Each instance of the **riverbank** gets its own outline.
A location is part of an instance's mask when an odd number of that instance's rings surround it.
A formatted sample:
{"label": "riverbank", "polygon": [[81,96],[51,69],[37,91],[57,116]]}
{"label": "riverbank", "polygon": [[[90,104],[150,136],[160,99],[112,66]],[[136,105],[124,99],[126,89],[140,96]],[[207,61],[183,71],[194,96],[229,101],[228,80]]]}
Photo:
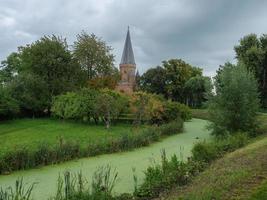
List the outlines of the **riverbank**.
{"label": "riverbank", "polygon": [[177,154],[180,159],[185,159],[190,155],[193,144],[199,140],[209,139],[210,137],[209,133],[205,128],[208,121],[197,119],[192,119],[191,121],[185,122],[184,133],[168,137],[147,147],[140,148],[132,151],[119,153],[109,154],[94,157],[75,160],[61,164],[24,171],[16,172],[10,175],[4,176],[0,176],[0,186],[5,187],[13,185],[18,177],[23,177],[25,183],[31,183],[36,182],[37,184],[33,192],[33,198],[36,199],[45,200],[55,193],[58,175],[64,173],[64,171],[68,170],[74,173],[82,170],[84,177],[90,180],[94,172],[98,167],[107,165],[108,164],[119,172],[118,177],[118,181],[115,188],[116,193],[132,192],[134,188],[134,185],[132,169],[135,168],[135,173],[138,178],[138,182],[141,183],[144,176],[143,171],[154,161],[156,162],[160,160],[161,150],[165,149],[168,155]]}

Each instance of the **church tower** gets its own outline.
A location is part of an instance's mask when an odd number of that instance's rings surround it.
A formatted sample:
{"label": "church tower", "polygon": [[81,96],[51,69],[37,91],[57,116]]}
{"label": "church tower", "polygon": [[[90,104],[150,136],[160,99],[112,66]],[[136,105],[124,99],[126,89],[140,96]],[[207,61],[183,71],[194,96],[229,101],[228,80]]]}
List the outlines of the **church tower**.
{"label": "church tower", "polygon": [[125,93],[130,94],[132,93],[135,86],[135,75],[136,67],[133,50],[132,47],[130,34],[129,27],[128,28],[126,38],[122,55],[121,61],[119,66],[120,70],[120,76],[121,78],[116,88],[117,90]]}

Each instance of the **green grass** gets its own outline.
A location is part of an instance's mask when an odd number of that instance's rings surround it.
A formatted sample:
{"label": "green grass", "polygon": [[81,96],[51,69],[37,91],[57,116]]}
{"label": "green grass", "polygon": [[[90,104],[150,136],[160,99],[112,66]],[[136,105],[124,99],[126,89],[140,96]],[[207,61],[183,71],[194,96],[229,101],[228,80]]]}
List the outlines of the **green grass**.
{"label": "green grass", "polygon": [[262,200],[267,199],[267,180],[257,188],[255,190],[249,199],[250,200]]}
{"label": "green grass", "polygon": [[247,199],[251,196],[252,199],[265,199],[257,197],[263,197],[266,188],[267,172],[267,159],[266,161],[267,153],[267,136],[261,137],[251,144],[232,153],[228,154],[224,157],[212,163],[210,167],[194,179],[191,184],[182,188],[176,188],[168,198],[173,200],[180,199],[188,200],[209,199],[219,199],[223,200],[240,199]]}
{"label": "green grass", "polygon": [[82,147],[89,143],[94,143],[94,141],[103,140],[109,138],[121,137],[121,135],[128,134],[132,133],[134,130],[130,124],[120,124],[112,126],[108,131],[102,124],[98,125],[92,124],[88,124],[76,122],[65,121],[50,119],[21,119],[5,122],[0,122],[0,139],[1,143],[0,148],[0,155],[14,148],[25,146],[30,148],[34,150],[36,148],[42,143],[46,143],[49,145],[53,145],[58,142],[60,138],[62,138],[67,141],[77,141]]}

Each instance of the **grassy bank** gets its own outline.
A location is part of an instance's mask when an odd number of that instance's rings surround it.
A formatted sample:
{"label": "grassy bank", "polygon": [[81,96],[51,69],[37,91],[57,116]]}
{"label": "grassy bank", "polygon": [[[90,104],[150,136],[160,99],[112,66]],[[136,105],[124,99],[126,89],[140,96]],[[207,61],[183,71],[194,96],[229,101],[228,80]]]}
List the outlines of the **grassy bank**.
{"label": "grassy bank", "polygon": [[[83,124],[78,124],[67,122],[63,122],[47,121],[39,120],[36,126],[25,125],[25,122],[17,126],[26,128],[16,129],[16,126],[8,125],[2,125],[11,130],[4,132],[2,128],[1,137],[5,138],[7,144],[3,145],[0,157],[0,174],[6,174],[16,170],[33,168],[39,166],[53,164],[70,160],[77,158],[93,156],[106,153],[110,153],[129,150],[135,148],[146,146],[155,141],[157,141],[163,136],[175,134],[182,131],[183,127],[183,120],[178,120],[158,127],[156,126],[144,127],[136,129],[132,129],[129,125],[118,125],[109,130],[105,130],[103,127],[95,126],[90,126]],[[13,143],[17,146],[6,148]],[[37,122],[29,120],[28,122],[33,124]],[[16,121],[11,123],[16,123]]]}
{"label": "grassy bank", "polygon": [[131,124],[118,124],[113,126],[108,130],[101,124],[99,125],[84,123],[67,121],[50,119],[18,119],[20,120],[15,120],[0,122],[0,139],[1,143],[0,148],[0,155],[15,148],[25,147],[26,146],[34,150],[38,148],[40,144],[46,143],[48,145],[54,145],[59,142],[60,139],[64,139],[66,141],[75,141],[79,143],[82,147],[86,147],[89,141],[93,143],[96,141],[112,138],[116,138],[120,137],[124,135],[128,135],[141,130],[143,128],[133,129]]}
{"label": "grassy bank", "polygon": [[261,137],[254,142],[243,148],[229,154],[213,163],[202,173],[194,179],[190,185],[174,189],[169,196],[165,198],[170,200],[179,199],[193,200],[196,199],[219,199],[223,200],[238,199],[263,199],[267,197],[264,189],[266,189],[267,171],[267,159],[266,161],[267,153],[266,149],[267,147],[267,136]]}

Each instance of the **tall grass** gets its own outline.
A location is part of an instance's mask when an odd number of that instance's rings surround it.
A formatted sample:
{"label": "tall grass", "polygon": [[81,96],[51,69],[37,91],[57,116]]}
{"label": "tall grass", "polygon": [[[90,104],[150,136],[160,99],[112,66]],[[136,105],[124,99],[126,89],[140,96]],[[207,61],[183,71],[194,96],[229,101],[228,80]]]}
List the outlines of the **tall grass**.
{"label": "tall grass", "polygon": [[161,192],[171,189],[174,186],[179,186],[186,185],[191,179],[196,174],[203,169],[203,165],[198,162],[191,160],[186,161],[188,162],[178,160],[177,156],[173,155],[170,159],[167,159],[165,151],[162,151],[161,163],[153,165],[147,168],[145,172],[145,178],[143,183],[136,189],[134,193],[135,199],[142,200],[147,200],[152,199],[158,197]]}
{"label": "tall grass", "polygon": [[94,173],[91,184],[84,178],[83,179],[82,173],[78,173],[77,175],[73,175],[69,172],[65,172],[63,178],[59,176],[57,190],[57,194],[49,200],[111,200],[116,198],[112,196],[113,190],[116,182],[118,173],[112,170],[110,166],[100,168]]}
{"label": "tall grass", "polygon": [[16,180],[15,185],[15,189],[11,188],[13,187],[9,187],[6,189],[0,188],[0,200],[31,200],[31,195],[34,188],[34,183],[27,187],[26,186],[23,181],[23,178],[19,178],[21,179]]}

